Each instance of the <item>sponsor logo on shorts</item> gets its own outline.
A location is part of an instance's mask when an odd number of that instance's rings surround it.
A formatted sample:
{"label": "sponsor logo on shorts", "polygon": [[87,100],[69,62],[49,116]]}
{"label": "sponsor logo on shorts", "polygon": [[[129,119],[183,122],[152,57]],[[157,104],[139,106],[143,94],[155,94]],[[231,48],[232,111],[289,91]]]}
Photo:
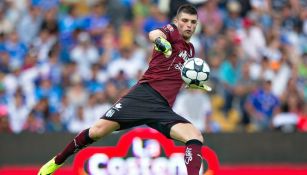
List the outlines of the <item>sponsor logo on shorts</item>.
{"label": "sponsor logo on shorts", "polygon": [[115,104],[108,112],[107,112],[105,116],[109,118],[113,116],[115,112],[120,110],[122,108],[122,104],[120,103]]}
{"label": "sponsor logo on shorts", "polygon": [[115,112],[115,110],[114,109],[110,109],[106,114],[105,116],[109,118],[112,117]]}
{"label": "sponsor logo on shorts", "polygon": [[118,103],[114,105],[116,106],[112,107],[117,110],[118,111],[120,111],[118,110],[122,108],[122,104],[120,103]]}

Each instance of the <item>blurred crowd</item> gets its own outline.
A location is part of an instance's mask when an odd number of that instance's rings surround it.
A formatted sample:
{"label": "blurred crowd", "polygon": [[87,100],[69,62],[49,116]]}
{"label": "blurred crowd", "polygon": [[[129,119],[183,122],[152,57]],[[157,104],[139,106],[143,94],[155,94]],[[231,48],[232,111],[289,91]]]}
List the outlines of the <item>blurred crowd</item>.
{"label": "blurred crowd", "polygon": [[174,110],[189,119],[203,132],[254,132],[278,130],[285,132],[307,131],[307,1],[302,0],[137,0],[3,0],[0,3],[0,133],[7,132],[11,133],[30,132],[38,133],[66,131],[76,133],[88,127],[103,115],[110,106],[131,87],[136,83],[147,67],[153,47],[147,36],[148,32],[171,22],[179,5],[189,2],[194,4],[198,10],[199,24],[196,33],[191,40],[195,47],[197,57],[204,58],[210,66],[211,70],[209,84],[215,89],[211,94],[196,90],[187,90],[183,88],[174,105]]}

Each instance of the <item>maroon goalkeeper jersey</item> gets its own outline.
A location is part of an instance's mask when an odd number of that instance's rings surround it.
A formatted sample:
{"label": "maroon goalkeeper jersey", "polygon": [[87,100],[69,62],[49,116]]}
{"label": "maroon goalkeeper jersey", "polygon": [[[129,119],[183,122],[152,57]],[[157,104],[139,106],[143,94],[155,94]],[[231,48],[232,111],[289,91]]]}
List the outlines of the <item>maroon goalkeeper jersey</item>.
{"label": "maroon goalkeeper jersey", "polygon": [[153,52],[152,58],[149,64],[149,67],[140,80],[139,83],[147,82],[167,100],[170,106],[173,106],[174,102],[179,91],[183,83],[181,76],[180,70],[185,60],[194,57],[195,51],[193,46],[191,43],[187,43],[181,36],[177,28],[174,24],[169,24],[159,29],[168,37],[166,38],[172,46],[172,55],[168,58],[165,57],[163,53],[155,50]]}

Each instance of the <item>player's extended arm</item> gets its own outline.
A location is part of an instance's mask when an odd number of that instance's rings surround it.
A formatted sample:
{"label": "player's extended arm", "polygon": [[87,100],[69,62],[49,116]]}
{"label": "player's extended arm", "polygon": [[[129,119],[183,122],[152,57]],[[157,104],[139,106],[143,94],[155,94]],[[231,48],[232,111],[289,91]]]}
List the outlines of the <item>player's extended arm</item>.
{"label": "player's extended arm", "polygon": [[161,30],[157,29],[155,30],[154,30],[149,33],[149,37],[150,41],[154,43],[155,44],[155,48],[157,51],[161,51],[167,58],[171,56],[172,52],[172,48],[170,43],[165,39],[166,37],[166,36]]}

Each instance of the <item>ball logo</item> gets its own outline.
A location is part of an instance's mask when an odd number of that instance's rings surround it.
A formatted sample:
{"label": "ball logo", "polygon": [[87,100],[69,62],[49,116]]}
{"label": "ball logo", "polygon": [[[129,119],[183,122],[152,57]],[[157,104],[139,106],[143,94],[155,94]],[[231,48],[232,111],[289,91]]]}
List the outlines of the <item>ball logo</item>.
{"label": "ball logo", "polygon": [[[73,166],[74,168],[74,174],[79,175],[150,175],[154,174],[165,175],[187,175],[185,163],[192,161],[191,148],[188,148],[185,153],[185,146],[176,146],[173,141],[168,139],[157,131],[149,128],[137,128],[123,135],[116,146],[94,147],[89,147],[78,152],[75,158]],[[202,175],[215,175],[219,167],[219,162],[215,153],[209,147],[205,146],[201,149],[208,166],[207,170],[204,170],[204,166],[203,164],[200,173]]]}

